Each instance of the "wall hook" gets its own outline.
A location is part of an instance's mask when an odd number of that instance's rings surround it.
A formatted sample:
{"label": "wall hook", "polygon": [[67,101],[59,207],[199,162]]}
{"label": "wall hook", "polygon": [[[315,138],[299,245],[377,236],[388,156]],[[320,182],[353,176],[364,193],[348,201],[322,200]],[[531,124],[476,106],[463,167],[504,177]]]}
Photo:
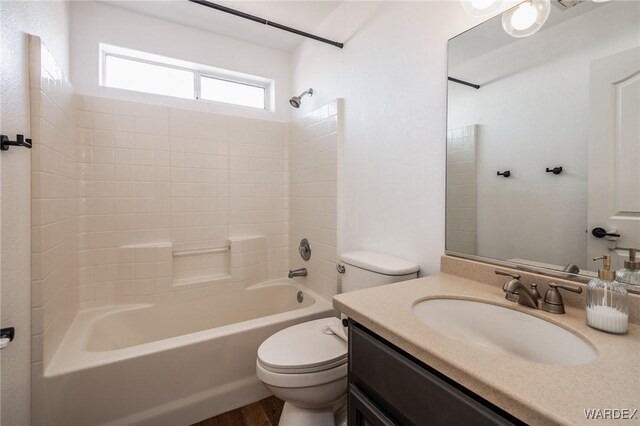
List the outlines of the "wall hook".
{"label": "wall hook", "polygon": [[16,141],[10,141],[7,135],[0,135],[0,150],[4,151],[8,150],[10,146],[20,146],[25,147],[30,149],[32,146],[32,140],[28,138],[26,140],[22,134],[18,134],[16,137]]}
{"label": "wall hook", "polygon": [[563,170],[563,167],[559,167],[549,168],[547,166],[546,171],[548,173],[552,173],[556,175],[561,174]]}
{"label": "wall hook", "polygon": [[13,327],[7,327],[9,328],[4,328],[0,329],[0,349],[3,349],[8,346],[8,344],[14,340],[15,336],[15,328]]}
{"label": "wall hook", "polygon": [[497,176],[502,176],[506,178],[510,177],[511,173],[510,170],[507,170],[503,172],[498,171],[497,174]]}

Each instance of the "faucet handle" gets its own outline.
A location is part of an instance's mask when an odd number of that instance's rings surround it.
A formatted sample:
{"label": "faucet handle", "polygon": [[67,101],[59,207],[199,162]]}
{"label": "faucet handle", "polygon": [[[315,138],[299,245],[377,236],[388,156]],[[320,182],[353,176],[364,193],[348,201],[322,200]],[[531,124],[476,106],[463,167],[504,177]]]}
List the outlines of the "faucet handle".
{"label": "faucet handle", "polygon": [[521,275],[498,269],[496,269],[495,272],[496,275],[508,276],[514,279],[519,280],[521,277]]}
{"label": "faucet handle", "polygon": [[582,293],[582,288],[578,286],[574,286],[561,284],[557,284],[553,282],[549,282],[549,288],[546,293],[542,306],[543,310],[548,312],[560,314],[564,314],[565,310],[563,300],[559,289],[562,289],[576,293]]}
{"label": "faucet handle", "polygon": [[582,287],[575,285],[558,284],[553,282],[551,282],[547,285],[552,289],[558,289],[558,288],[573,292],[578,294],[582,293]]}

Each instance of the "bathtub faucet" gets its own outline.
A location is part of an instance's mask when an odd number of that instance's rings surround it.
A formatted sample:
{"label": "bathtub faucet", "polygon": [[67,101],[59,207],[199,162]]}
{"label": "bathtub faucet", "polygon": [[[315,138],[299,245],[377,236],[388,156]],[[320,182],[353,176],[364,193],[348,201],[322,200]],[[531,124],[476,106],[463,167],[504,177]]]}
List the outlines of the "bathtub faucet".
{"label": "bathtub faucet", "polygon": [[290,270],[288,274],[288,278],[290,279],[296,277],[302,277],[307,276],[307,269],[305,268],[299,268],[301,269]]}

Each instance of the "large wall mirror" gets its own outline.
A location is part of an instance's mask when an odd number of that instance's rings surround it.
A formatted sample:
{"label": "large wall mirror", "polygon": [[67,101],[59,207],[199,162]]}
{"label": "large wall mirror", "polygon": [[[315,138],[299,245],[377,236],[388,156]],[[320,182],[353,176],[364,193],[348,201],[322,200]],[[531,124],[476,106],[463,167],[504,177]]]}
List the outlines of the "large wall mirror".
{"label": "large wall mirror", "polygon": [[597,271],[598,265],[591,259],[604,253],[612,255],[614,269],[622,268],[628,254],[625,248],[640,248],[640,1],[561,1],[551,0],[549,17],[539,31],[527,37],[513,37],[503,28],[502,16],[498,16],[450,40],[448,46],[448,107],[446,245],[448,253],[510,262],[555,271],[571,270],[583,279]]}

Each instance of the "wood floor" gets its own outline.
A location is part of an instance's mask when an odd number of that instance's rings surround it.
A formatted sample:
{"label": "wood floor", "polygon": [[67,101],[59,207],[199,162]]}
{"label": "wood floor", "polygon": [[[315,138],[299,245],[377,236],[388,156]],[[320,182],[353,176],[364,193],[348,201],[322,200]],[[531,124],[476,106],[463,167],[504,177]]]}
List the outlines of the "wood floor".
{"label": "wood floor", "polygon": [[195,424],[191,426],[277,426],[283,409],[284,402],[273,396],[257,402],[216,416]]}

